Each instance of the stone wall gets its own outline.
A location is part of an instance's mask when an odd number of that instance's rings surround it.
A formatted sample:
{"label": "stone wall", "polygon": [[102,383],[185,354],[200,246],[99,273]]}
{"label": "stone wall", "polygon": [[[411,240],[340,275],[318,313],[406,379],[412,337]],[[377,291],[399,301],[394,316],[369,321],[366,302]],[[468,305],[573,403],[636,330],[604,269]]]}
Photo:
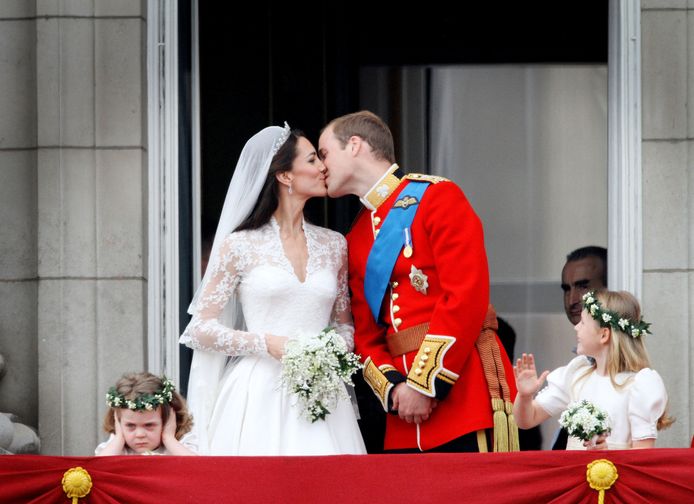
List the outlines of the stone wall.
{"label": "stone wall", "polygon": [[44,454],[91,454],[99,437],[105,392],[123,371],[145,369],[146,286],[146,180],[146,3],[139,0],[87,0],[67,2],[38,2],[36,28],[37,43],[38,163],[38,276],[39,430]]}
{"label": "stone wall", "polygon": [[0,410],[14,412],[26,423],[39,427],[43,453],[63,455],[89,455],[99,439],[104,393],[123,371],[145,369],[147,193],[146,144],[146,0],[3,0],[0,4],[0,112],[0,221],[0,351],[6,356],[7,374],[0,383]]}
{"label": "stone wall", "polygon": [[694,354],[694,277],[694,139],[694,0],[642,0],[642,89],[643,121],[642,125],[644,270],[643,295],[645,316],[653,325],[654,335],[650,337],[648,345],[654,366],[664,377],[670,397],[670,408],[677,421],[670,430],[663,433],[659,446],[688,446],[694,431],[692,420],[694,414],[692,362]]}
{"label": "stone wall", "polygon": [[0,385],[0,412],[11,412],[19,417],[21,421],[34,427],[38,426],[37,289],[37,171],[36,47],[35,2],[12,0],[0,2],[0,252],[0,354],[4,355],[6,370]]}

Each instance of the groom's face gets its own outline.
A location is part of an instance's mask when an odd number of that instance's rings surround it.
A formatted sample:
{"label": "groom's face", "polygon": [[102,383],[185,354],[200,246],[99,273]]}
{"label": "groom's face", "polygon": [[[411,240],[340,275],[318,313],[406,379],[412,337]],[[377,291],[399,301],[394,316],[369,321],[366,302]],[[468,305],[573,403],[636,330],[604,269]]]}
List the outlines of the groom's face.
{"label": "groom's face", "polygon": [[326,174],[325,179],[328,195],[331,197],[339,197],[348,194],[346,183],[350,177],[351,158],[347,150],[347,146],[343,146],[333,133],[332,128],[328,128],[320,135],[318,153],[324,164],[326,169]]}

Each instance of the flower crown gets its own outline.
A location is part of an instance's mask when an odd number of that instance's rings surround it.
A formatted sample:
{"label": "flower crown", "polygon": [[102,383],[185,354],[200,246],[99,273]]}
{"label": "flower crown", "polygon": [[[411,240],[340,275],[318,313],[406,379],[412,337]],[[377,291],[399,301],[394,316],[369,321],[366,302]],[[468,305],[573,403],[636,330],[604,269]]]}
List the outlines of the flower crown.
{"label": "flower crown", "polygon": [[621,316],[616,312],[603,308],[595,296],[595,292],[591,291],[583,295],[583,306],[594,319],[599,322],[601,327],[610,327],[613,329],[621,331],[634,338],[638,338],[644,334],[652,334],[649,329],[651,323],[646,323],[642,319],[637,322],[634,322],[627,318]]}
{"label": "flower crown", "polygon": [[160,405],[166,403],[171,403],[175,389],[174,383],[165,377],[161,377],[163,385],[161,389],[153,394],[145,394],[141,395],[134,400],[128,400],[112,386],[106,395],[107,405],[114,408],[126,408],[135,411],[153,411]]}
{"label": "flower crown", "polygon": [[285,120],[283,130],[280,135],[275,141],[271,149],[271,156],[274,157],[282,146],[286,141],[289,137],[291,132],[291,128]]}

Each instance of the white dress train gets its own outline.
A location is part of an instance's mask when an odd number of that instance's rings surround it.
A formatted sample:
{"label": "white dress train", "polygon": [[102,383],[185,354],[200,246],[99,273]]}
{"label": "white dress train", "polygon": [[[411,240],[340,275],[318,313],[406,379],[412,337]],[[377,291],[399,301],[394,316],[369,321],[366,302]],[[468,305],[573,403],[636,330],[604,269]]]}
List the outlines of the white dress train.
{"label": "white dress train", "polygon": [[[302,333],[316,334],[328,326],[336,327],[349,349],[353,350],[353,332],[347,287],[346,240],[338,233],[303,222],[309,256],[304,282],[298,278],[284,252],[275,218],[259,229],[231,233],[222,244],[219,262],[211,266],[214,270],[197,303],[193,318],[179,341],[199,352],[222,354],[230,357],[224,366],[218,383],[195,383],[196,373],[192,373],[188,391],[204,388],[211,398],[209,412],[197,413],[193,407],[195,427],[205,445],[199,451],[212,455],[305,455],[364,454],[365,450],[356,419],[355,409],[349,400],[341,400],[326,418],[312,423],[303,417],[294,397],[280,385],[281,364],[267,353],[264,334],[294,337]],[[247,330],[243,331],[225,326],[219,318],[234,291],[238,298]],[[192,398],[191,405],[200,404],[198,398]]]}

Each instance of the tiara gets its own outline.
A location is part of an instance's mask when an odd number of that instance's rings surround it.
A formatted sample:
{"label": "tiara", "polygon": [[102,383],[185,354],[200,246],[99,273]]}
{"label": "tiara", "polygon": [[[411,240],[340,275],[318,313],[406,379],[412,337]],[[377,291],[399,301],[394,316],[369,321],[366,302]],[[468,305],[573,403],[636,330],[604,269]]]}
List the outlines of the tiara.
{"label": "tiara", "polygon": [[273,144],[271,151],[271,156],[274,157],[275,155],[289,137],[291,132],[291,128],[285,120],[284,127],[280,135]]}
{"label": "tiara", "polygon": [[634,322],[628,318],[622,317],[616,312],[603,308],[595,296],[595,292],[591,291],[583,295],[583,305],[590,315],[594,319],[599,323],[601,327],[609,327],[616,330],[621,331],[634,338],[638,338],[644,334],[652,334],[649,328],[651,323],[646,323],[642,319],[637,322]]}
{"label": "tiara", "polygon": [[134,400],[128,400],[113,387],[110,388],[106,396],[108,406],[114,408],[126,408],[135,411],[153,411],[160,405],[166,403],[171,403],[175,389],[174,383],[165,377],[162,377],[162,388],[153,394],[145,394],[141,395]]}

